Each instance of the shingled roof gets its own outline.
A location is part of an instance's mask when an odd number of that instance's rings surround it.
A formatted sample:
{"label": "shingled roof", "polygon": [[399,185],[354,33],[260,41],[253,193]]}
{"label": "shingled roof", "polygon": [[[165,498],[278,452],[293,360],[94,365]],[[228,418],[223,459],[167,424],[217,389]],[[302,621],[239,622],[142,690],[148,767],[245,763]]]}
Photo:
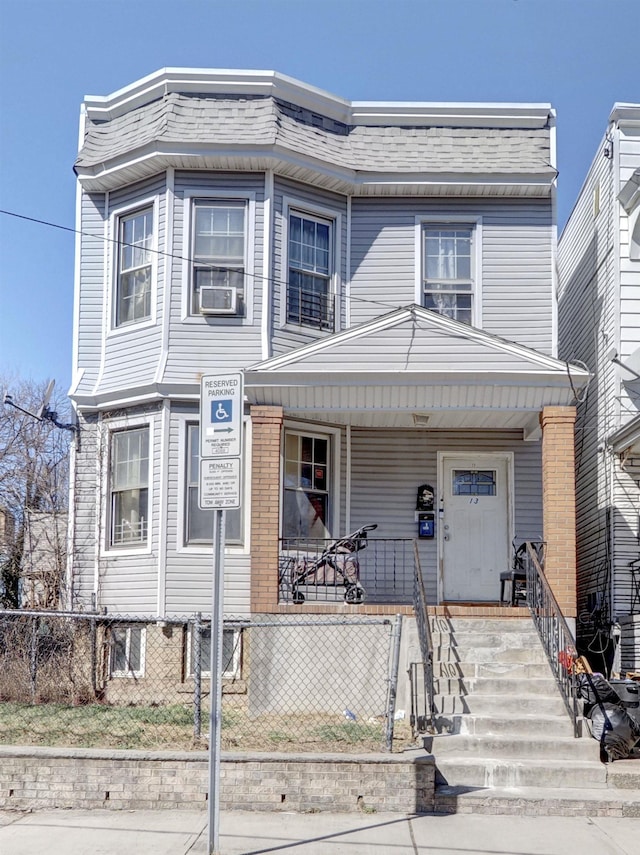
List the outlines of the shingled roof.
{"label": "shingled roof", "polygon": [[549,128],[423,127],[348,125],[272,97],[227,96],[169,92],[162,97],[106,120],[87,119],[85,137],[76,162],[79,173],[130,156],[151,146],[211,154],[218,152],[287,154],[359,173],[411,173],[500,175],[523,174],[542,177],[556,174],[551,164]]}

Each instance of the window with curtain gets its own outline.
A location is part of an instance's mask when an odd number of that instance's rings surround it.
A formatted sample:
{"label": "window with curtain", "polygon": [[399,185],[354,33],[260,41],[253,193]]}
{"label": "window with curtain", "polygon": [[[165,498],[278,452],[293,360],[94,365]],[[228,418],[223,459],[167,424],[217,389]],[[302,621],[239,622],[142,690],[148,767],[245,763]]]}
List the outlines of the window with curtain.
{"label": "window with curtain", "polygon": [[286,431],[285,438],[283,516],[283,537],[300,537],[329,538],[329,505],[330,499],[329,466],[330,440],[325,436],[309,435],[292,431]]}
{"label": "window with curtain", "polygon": [[299,325],[309,326],[324,330],[333,330],[333,296],[331,292],[331,238],[332,226],[331,222],[292,211],[289,216],[288,259],[287,322]]}
{"label": "window with curtain", "polygon": [[423,300],[426,308],[470,325],[473,318],[473,297],[474,285],[472,256],[473,228],[469,226],[455,226],[449,225],[439,226],[425,225],[423,232]]}
{"label": "window with curtain", "polygon": [[118,224],[117,270],[117,285],[115,325],[120,326],[143,320],[151,316],[152,251],[153,239],[153,210],[149,208],[135,213],[120,217]]}
{"label": "window with curtain", "polygon": [[138,428],[115,431],[111,434],[110,451],[110,546],[142,545],[146,544],[148,536],[148,490],[149,468],[149,427]]}
{"label": "window with curtain", "polygon": [[237,295],[236,304],[236,315],[244,315],[245,273],[245,237],[246,203],[241,201],[223,201],[194,199],[193,204],[192,243],[192,256],[193,260],[192,279],[191,310],[192,314],[200,314],[199,293],[202,286],[234,287]]}

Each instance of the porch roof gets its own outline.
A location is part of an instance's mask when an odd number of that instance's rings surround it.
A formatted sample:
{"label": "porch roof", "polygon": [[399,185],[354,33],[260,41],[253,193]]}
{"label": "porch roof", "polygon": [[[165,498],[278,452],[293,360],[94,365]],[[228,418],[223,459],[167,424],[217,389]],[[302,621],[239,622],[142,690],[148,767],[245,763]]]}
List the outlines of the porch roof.
{"label": "porch roof", "polygon": [[538,415],[544,406],[570,404],[591,377],[584,368],[569,364],[417,306],[412,305],[257,364],[245,370],[245,391],[250,403],[282,406],[287,414],[326,422],[378,427],[414,427],[436,429],[523,429],[526,437],[538,435]]}

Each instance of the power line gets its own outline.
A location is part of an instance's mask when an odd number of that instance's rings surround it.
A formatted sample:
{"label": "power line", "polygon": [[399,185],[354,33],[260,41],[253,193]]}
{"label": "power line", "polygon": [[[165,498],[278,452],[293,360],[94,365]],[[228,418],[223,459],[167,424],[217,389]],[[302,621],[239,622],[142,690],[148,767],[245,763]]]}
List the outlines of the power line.
{"label": "power line", "polygon": [[[18,219],[67,232],[76,235],[114,244],[118,246],[126,246],[138,249],[139,245],[124,241],[117,238],[103,235],[97,235],[93,233],[11,211],[0,209],[0,213]],[[162,257],[166,257],[191,264],[197,263],[199,267],[220,272],[238,272],[237,268],[198,261],[189,257],[159,249],[145,248],[146,251]],[[382,301],[368,299],[354,296],[350,294],[342,296],[353,302],[365,303],[369,305],[373,305],[392,310],[399,308],[397,304],[388,304]],[[257,273],[249,273],[243,269],[242,274],[247,279],[251,278],[277,285],[283,284],[274,277],[264,276]]]}

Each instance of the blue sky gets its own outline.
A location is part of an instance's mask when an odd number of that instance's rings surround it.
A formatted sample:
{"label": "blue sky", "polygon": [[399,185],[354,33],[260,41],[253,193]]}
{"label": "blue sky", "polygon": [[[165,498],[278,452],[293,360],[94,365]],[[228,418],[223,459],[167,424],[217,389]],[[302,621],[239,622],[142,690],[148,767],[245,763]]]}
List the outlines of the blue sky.
{"label": "blue sky", "polygon": [[[75,218],[75,185],[72,167],[77,150],[79,109],[84,94],[106,95],[163,66],[276,70],[351,100],[505,101],[551,102],[558,114],[559,226],[564,224],[605,129],[611,108],[616,101],[640,101],[639,0],[322,0],[113,0],[0,0],[0,209],[73,229]],[[0,372],[40,381],[55,377],[59,389],[68,389],[71,378],[74,254],[74,234],[0,213]]]}

